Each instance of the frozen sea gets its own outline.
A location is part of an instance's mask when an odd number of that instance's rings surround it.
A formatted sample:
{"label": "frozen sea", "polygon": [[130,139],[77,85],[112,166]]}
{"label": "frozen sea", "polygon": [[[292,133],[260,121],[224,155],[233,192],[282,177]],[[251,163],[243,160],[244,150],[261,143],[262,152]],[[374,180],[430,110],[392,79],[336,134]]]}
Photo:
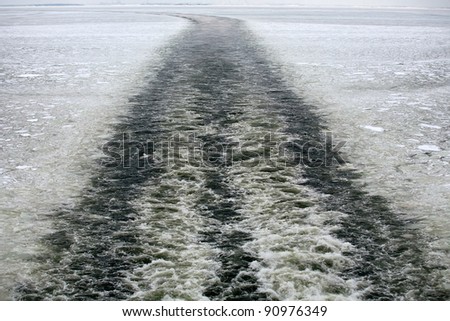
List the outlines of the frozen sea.
{"label": "frozen sea", "polygon": [[[450,172],[449,168],[450,10],[401,9],[222,7],[200,6],[102,6],[94,7],[42,7],[0,8],[0,251],[0,300],[94,299],[197,300],[450,300]],[[308,159],[289,167],[281,150],[274,149],[269,162],[263,157],[268,143],[282,143],[295,155],[297,146],[318,146],[331,134],[334,144],[345,143],[340,151],[346,163],[318,167]],[[128,155],[132,164],[116,166],[104,156],[115,156],[106,146]],[[174,163],[161,165],[156,161],[165,157],[164,143],[186,146],[170,154]],[[189,161],[192,149],[207,153],[208,164]],[[241,145],[241,153],[227,154],[219,147]],[[140,151],[149,140],[157,147],[153,153]]]}

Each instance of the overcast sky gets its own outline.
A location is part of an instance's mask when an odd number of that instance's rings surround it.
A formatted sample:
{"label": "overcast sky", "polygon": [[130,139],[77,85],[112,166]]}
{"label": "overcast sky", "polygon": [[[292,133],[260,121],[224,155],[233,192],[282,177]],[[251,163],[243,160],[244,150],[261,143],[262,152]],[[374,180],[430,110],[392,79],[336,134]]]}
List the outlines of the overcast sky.
{"label": "overcast sky", "polygon": [[95,4],[108,3],[134,4],[151,3],[165,3],[169,4],[178,3],[194,3],[217,4],[276,4],[288,4],[311,5],[340,5],[385,6],[403,6],[426,7],[450,7],[450,0],[0,0],[0,5],[8,4],[7,5],[15,4],[19,5],[28,4],[63,3]]}

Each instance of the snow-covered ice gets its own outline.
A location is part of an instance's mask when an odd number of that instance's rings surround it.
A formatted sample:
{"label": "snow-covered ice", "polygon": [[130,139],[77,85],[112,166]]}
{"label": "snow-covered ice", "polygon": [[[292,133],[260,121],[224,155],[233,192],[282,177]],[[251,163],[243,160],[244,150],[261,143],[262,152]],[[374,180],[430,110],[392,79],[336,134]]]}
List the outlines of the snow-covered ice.
{"label": "snow-covered ice", "polygon": [[422,229],[437,239],[432,246],[437,260],[444,260],[450,266],[450,259],[444,254],[450,247],[450,196],[445,186],[450,176],[450,115],[449,108],[450,78],[450,11],[405,10],[311,9],[291,9],[290,14],[275,14],[250,17],[248,24],[266,46],[272,58],[283,66],[285,76],[300,95],[318,107],[318,113],[325,116],[329,127],[340,140],[346,141],[344,149],[352,166],[363,173],[362,183],[369,192],[384,196],[391,201],[392,207],[397,211],[422,220]]}
{"label": "snow-covered ice", "polygon": [[[285,75],[300,95],[319,107],[319,112],[327,117],[330,129],[347,142],[345,148],[353,166],[362,170],[370,190],[394,200],[399,209],[421,215],[436,216],[436,228],[441,220],[446,225],[450,220],[450,205],[447,192],[438,187],[447,179],[450,143],[450,116],[448,108],[448,94],[450,90],[450,11],[404,10],[395,11],[344,9],[337,10],[317,9],[293,9],[283,20],[281,15],[263,16],[250,18],[249,25],[267,47],[272,59],[284,66]],[[436,152],[431,159],[426,154],[410,157],[419,146],[432,146]],[[418,165],[424,162],[432,162],[433,167]],[[447,235],[449,229],[441,231]],[[415,195],[413,201],[409,195]]]}
{"label": "snow-covered ice", "polygon": [[107,135],[108,127],[117,116],[126,112],[127,100],[144,82],[150,68],[157,65],[160,58],[158,50],[188,24],[184,21],[175,17],[96,10],[81,11],[68,9],[60,11],[32,8],[2,8],[0,12],[0,130],[0,183],[2,191],[0,197],[0,300],[9,298],[5,290],[12,287],[18,270],[25,273],[30,266],[23,263],[22,259],[29,258],[38,247],[37,238],[49,229],[42,217],[42,213],[48,213],[49,209],[68,203],[82,190],[89,177],[89,169],[85,166],[100,154],[98,148]]}

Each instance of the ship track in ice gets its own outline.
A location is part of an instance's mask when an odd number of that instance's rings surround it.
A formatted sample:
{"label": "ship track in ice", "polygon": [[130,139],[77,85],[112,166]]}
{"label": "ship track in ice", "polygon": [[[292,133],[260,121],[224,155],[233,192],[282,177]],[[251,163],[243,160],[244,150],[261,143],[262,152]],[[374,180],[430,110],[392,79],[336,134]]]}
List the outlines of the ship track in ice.
{"label": "ship track in ice", "polygon": [[38,259],[41,265],[29,281],[16,287],[15,298],[22,300],[64,299],[75,300],[173,299],[200,300],[274,300],[319,298],[332,299],[356,298],[377,300],[410,299],[449,299],[448,294],[439,285],[439,266],[427,261],[426,239],[414,227],[414,223],[391,211],[383,198],[366,194],[352,181],[359,175],[332,161],[335,155],[323,154],[325,125],[314,109],[289,89],[277,67],[264,58],[264,52],[241,20],[203,16],[181,16],[193,22],[165,50],[162,66],[143,91],[130,99],[130,111],[114,129],[116,134],[104,148],[106,155],[75,208],[61,209],[50,215],[56,231],[41,240],[46,249]]}

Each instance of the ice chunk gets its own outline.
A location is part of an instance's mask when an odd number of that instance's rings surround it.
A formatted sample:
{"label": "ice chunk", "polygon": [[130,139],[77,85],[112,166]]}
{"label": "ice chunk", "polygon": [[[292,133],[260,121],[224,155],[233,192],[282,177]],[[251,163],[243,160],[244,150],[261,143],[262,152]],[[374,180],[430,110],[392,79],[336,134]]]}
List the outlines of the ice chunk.
{"label": "ice chunk", "polygon": [[378,132],[384,132],[385,130],[384,128],[375,126],[367,125],[363,126],[360,127],[373,131]]}
{"label": "ice chunk", "polygon": [[420,124],[420,127],[426,128],[437,129],[441,129],[441,127],[436,125],[425,124],[421,123],[423,124]]}
{"label": "ice chunk", "polygon": [[37,74],[23,74],[16,76],[19,78],[33,78],[40,77],[43,75]]}
{"label": "ice chunk", "polygon": [[32,167],[33,166],[23,165],[18,165],[20,166],[16,166],[16,169],[22,170],[27,169],[31,169]]}
{"label": "ice chunk", "polygon": [[429,144],[424,144],[426,145],[422,145],[418,146],[418,149],[424,151],[439,151],[441,150],[438,146]]}

